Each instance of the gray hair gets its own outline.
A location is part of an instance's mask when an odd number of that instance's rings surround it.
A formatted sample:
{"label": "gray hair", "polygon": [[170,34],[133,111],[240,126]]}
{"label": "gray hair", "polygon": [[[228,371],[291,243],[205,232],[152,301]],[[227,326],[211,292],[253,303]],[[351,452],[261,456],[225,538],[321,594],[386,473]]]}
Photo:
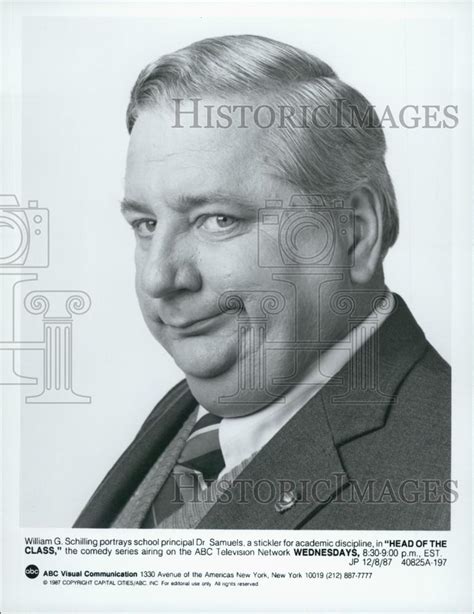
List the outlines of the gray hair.
{"label": "gray hair", "polygon": [[132,90],[126,118],[128,131],[131,132],[140,110],[183,97],[210,95],[224,96],[235,95],[253,99],[263,96],[271,97],[278,105],[300,109],[304,106],[326,108],[331,125],[322,127],[309,124],[304,129],[285,126],[271,132],[271,150],[266,158],[278,174],[304,192],[340,196],[346,196],[356,189],[368,184],[382,201],[383,213],[382,254],[386,254],[397,238],[399,225],[395,193],[384,159],[386,148],[385,137],[374,108],[362,94],[339,79],[331,67],[316,57],[290,45],[260,36],[248,35],[232,35],[201,40],[152,62],[141,71]]}

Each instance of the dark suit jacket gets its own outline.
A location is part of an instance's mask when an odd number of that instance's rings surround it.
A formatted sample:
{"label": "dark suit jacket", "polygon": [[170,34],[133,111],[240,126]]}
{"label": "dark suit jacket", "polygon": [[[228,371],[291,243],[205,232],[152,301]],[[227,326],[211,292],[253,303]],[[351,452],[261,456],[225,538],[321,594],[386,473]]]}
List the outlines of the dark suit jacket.
{"label": "dark suit jacket", "polygon": [[[249,463],[237,479],[247,485],[245,491],[237,484],[233,485],[226,500],[218,501],[200,522],[197,528],[282,529],[447,530],[450,526],[450,368],[429,343],[402,299],[395,295],[396,307],[373,338],[360,349],[337,375],[293,417]],[[74,527],[109,527],[151,467],[197,404],[184,381],[173,388],[156,406],[144,423],[136,437],[105,477],[76,521]],[[293,500],[284,512],[276,508],[282,489],[289,492]]]}

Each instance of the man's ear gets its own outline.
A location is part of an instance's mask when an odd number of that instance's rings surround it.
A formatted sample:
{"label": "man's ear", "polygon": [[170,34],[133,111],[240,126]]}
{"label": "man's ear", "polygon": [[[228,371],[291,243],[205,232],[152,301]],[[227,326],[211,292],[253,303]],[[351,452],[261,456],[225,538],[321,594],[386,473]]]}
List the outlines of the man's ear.
{"label": "man's ear", "polygon": [[351,193],[349,207],[354,211],[354,231],[349,248],[351,252],[353,264],[350,270],[353,283],[358,284],[367,284],[372,278],[380,263],[382,254],[382,205],[379,197],[369,186],[364,186]]}

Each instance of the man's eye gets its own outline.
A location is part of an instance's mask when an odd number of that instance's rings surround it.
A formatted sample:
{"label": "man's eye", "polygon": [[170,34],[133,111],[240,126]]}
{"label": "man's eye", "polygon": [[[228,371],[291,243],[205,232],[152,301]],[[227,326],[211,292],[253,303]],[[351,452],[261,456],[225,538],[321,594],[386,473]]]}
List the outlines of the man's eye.
{"label": "man's eye", "polygon": [[156,227],[156,221],[151,219],[140,219],[132,222],[131,225],[136,234],[141,238],[145,238],[150,237],[153,233]]}
{"label": "man's eye", "polygon": [[238,224],[238,220],[234,217],[228,215],[220,214],[218,215],[212,215],[206,216],[200,226],[200,227],[209,232],[222,232],[233,228]]}

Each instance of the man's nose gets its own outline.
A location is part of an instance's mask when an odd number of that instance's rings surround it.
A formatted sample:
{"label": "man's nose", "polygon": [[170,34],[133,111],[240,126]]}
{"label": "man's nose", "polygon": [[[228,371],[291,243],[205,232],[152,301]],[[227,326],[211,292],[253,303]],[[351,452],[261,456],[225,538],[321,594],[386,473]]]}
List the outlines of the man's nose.
{"label": "man's nose", "polygon": [[201,288],[202,282],[201,275],[198,268],[195,255],[188,240],[162,236],[157,232],[151,240],[151,244],[145,255],[140,276],[142,288],[150,297],[161,298],[179,291],[186,291],[196,292]]}

